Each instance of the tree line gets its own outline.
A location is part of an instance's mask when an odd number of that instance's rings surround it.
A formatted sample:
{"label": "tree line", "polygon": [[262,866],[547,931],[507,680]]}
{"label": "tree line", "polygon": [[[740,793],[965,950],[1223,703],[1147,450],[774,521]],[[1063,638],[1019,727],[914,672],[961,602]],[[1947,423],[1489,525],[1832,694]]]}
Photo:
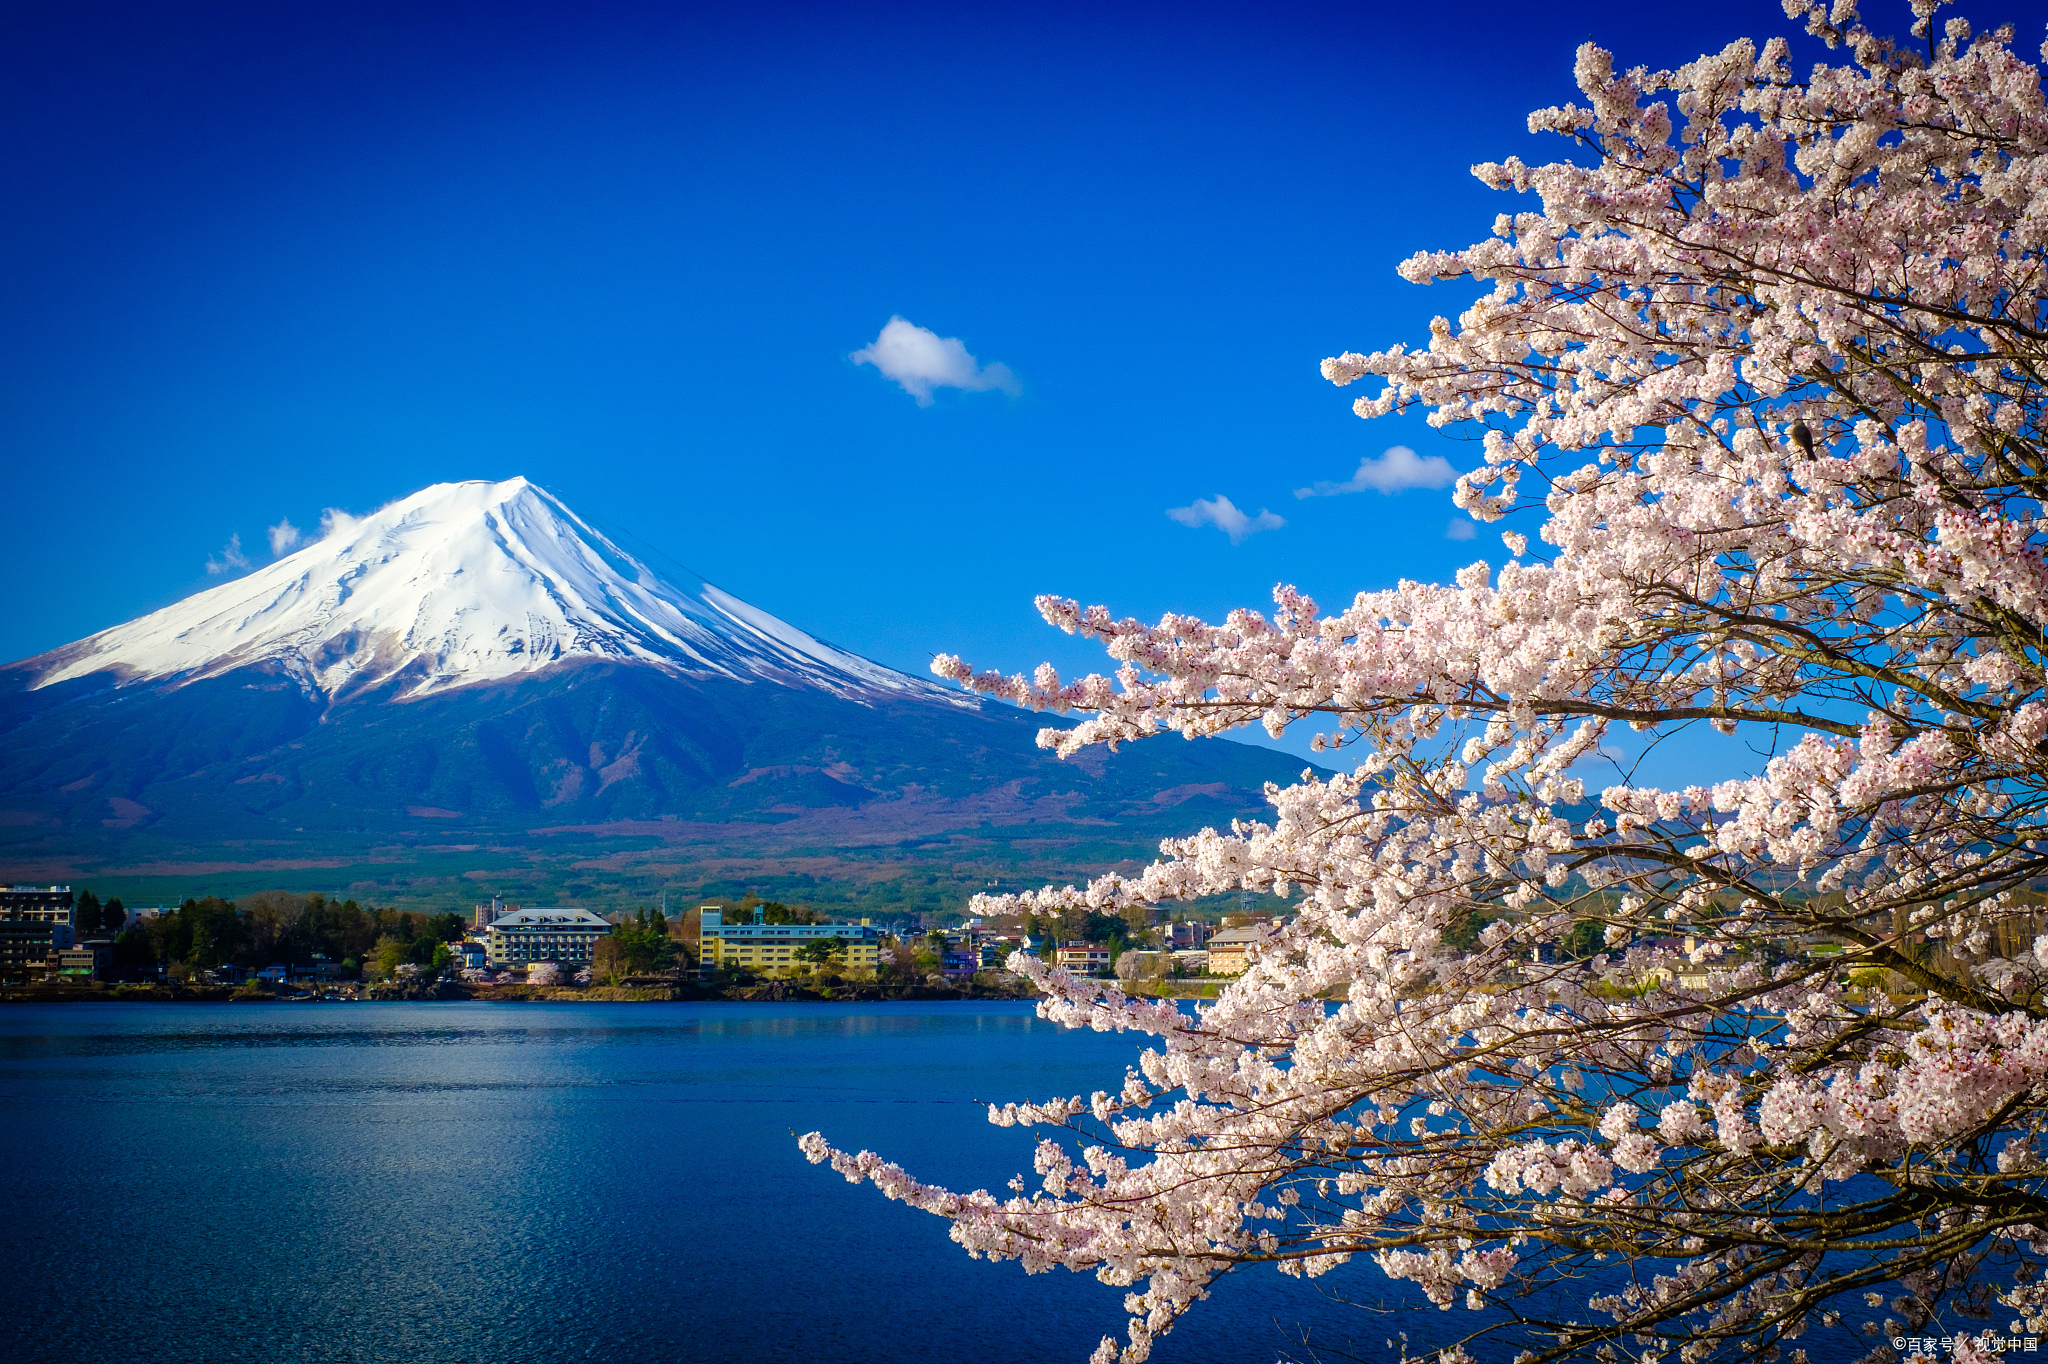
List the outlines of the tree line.
{"label": "tree line", "polygon": [[79,937],[97,936],[113,926],[115,968],[121,974],[153,973],[159,965],[187,972],[234,966],[256,969],[274,963],[308,967],[320,956],[341,966],[345,973],[361,968],[384,975],[403,963],[431,966],[464,933],[465,917],[455,911],[435,914],[361,905],[352,899],[335,900],[319,893],[263,892],[238,901],[212,896],[186,899],[176,910],[129,924],[117,898],[102,905],[89,889],[80,894],[74,913]]}

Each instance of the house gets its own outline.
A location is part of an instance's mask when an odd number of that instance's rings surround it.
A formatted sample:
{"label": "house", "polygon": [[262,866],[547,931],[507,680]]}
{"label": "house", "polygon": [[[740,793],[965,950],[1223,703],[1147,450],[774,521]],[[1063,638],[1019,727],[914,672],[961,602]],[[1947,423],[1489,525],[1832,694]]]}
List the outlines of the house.
{"label": "house", "polygon": [[842,962],[848,969],[873,970],[878,964],[882,932],[867,918],[855,923],[793,924],[766,924],[763,909],[755,908],[750,923],[724,923],[722,909],[705,907],[700,911],[699,928],[702,966],[766,971],[801,966],[805,960],[796,954],[808,942],[838,938],[844,943]]}
{"label": "house", "polygon": [[1215,976],[1235,976],[1243,974],[1248,968],[1253,954],[1277,933],[1276,926],[1269,924],[1255,924],[1243,927],[1226,929],[1213,935],[1207,943],[1207,972]]}
{"label": "house", "polygon": [[62,981],[72,983],[103,979],[108,975],[112,964],[112,945],[110,940],[95,939],[58,950],[53,954],[45,976],[52,982]]}
{"label": "house", "polygon": [[1200,949],[1213,937],[1216,930],[1212,925],[1197,919],[1162,925],[1162,935],[1167,949],[1176,952]]}
{"label": "house", "polygon": [[590,911],[575,907],[539,907],[504,912],[488,925],[488,960],[493,967],[523,967],[536,962],[551,961],[573,970],[590,964],[596,941],[612,932],[612,925]]}
{"label": "house", "polygon": [[1107,970],[1111,967],[1111,955],[1108,947],[1090,944],[1068,943],[1056,948],[1055,963],[1060,968],[1084,975]]}
{"label": "house", "polygon": [[288,966],[284,963],[274,962],[259,970],[255,974],[257,979],[273,984],[282,984],[286,982],[290,974]]}
{"label": "house", "polygon": [[459,961],[461,969],[484,969],[488,964],[489,952],[487,944],[473,939],[465,939],[450,946]]}

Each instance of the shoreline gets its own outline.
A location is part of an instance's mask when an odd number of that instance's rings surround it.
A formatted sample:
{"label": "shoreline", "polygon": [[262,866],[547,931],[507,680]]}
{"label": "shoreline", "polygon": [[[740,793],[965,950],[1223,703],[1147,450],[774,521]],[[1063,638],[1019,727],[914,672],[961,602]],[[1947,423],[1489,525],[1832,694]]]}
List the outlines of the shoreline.
{"label": "shoreline", "polygon": [[815,989],[778,982],[759,986],[720,988],[681,983],[672,987],[551,987],[518,985],[480,988],[446,984],[430,988],[370,988],[351,998],[306,994],[249,993],[227,986],[177,989],[150,986],[98,989],[34,987],[0,988],[0,1004],[217,1004],[228,1003],[256,1005],[471,1002],[512,1004],[705,1002],[712,1003],[809,1002],[824,1004],[951,1001],[974,1002],[1001,1001],[1025,1002],[1039,998],[1035,991],[1007,991],[922,985],[895,987],[826,987]]}
{"label": "shoreline", "polygon": [[[571,987],[516,984],[478,987],[447,981],[432,987],[369,986],[351,999],[311,994],[250,993],[228,985],[169,988],[159,985],[127,984],[98,987],[0,987],[0,1004],[156,1003],[281,1005],[315,1003],[403,1003],[470,1002],[515,1004],[704,1002],[711,1003],[803,1002],[828,1004],[955,1001],[964,1002],[1031,1002],[1042,997],[1020,981],[1014,990],[967,984],[959,986],[861,984],[815,987],[780,981],[744,986],[715,986],[687,981],[656,985]],[[1184,981],[1160,989],[1160,983],[1119,982],[1133,998],[1214,999],[1226,981]]]}

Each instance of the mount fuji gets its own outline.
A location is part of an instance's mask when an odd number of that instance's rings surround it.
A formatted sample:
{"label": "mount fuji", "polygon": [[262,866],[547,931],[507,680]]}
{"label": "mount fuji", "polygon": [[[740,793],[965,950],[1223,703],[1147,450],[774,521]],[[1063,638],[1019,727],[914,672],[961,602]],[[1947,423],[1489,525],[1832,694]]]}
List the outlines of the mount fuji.
{"label": "mount fuji", "polygon": [[665,887],[686,894],[746,892],[882,911],[953,909],[974,888],[1086,875],[1150,856],[1158,837],[1261,811],[1263,782],[1293,777],[1299,760],[1230,742],[1149,744],[1059,762],[1035,746],[1038,718],[990,705],[840,649],[708,583],[678,585],[598,531],[540,486],[517,479],[434,485],[361,518],[332,517],[318,542],[172,606],[0,670],[0,879],[81,881],[130,901],[286,887],[435,905],[484,897],[643,900]]}
{"label": "mount fuji", "polygon": [[566,660],[585,659],[647,664],[678,675],[809,686],[850,698],[891,695],[952,698],[940,688],[832,647],[707,583],[694,592],[679,589],[585,523],[550,493],[523,479],[434,485],[362,519],[331,523],[326,537],[236,581],[18,665],[38,688],[98,673],[123,686],[141,682],[187,683],[257,664],[273,665],[311,695],[334,697],[383,686],[393,699],[410,699],[476,683],[532,676]]}

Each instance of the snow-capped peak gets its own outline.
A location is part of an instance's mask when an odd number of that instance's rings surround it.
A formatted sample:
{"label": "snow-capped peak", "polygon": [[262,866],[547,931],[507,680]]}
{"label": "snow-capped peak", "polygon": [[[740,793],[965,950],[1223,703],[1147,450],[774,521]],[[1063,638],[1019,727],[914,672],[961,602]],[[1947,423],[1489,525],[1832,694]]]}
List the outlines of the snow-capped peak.
{"label": "snow-capped peak", "polygon": [[706,583],[691,592],[669,582],[527,479],[436,484],[358,520],[335,519],[326,537],[239,579],[27,662],[37,687],[108,671],[120,682],[193,681],[257,663],[279,665],[311,691],[332,695],[395,680],[394,695],[414,696],[531,673],[577,657],[639,662],[681,673],[812,686],[855,697],[883,694],[959,699],[942,688],[840,650]]}

